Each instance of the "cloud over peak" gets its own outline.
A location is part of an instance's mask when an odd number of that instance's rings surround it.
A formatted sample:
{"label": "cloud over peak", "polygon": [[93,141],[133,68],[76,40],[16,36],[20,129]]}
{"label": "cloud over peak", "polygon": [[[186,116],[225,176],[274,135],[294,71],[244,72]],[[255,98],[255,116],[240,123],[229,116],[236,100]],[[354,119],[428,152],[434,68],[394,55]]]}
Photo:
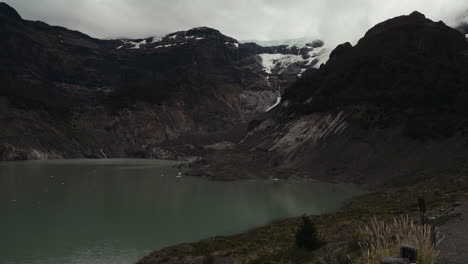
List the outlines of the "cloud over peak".
{"label": "cloud over peak", "polygon": [[390,1],[372,0],[294,0],[290,1],[278,0],[170,0],[37,0],[5,0],[8,4],[15,8],[25,19],[41,20],[50,24],[59,25],[78,30],[98,38],[116,38],[121,37],[138,38],[165,34],[200,26],[206,26],[218,29],[225,34],[238,39],[268,40],[310,37],[323,39],[333,45],[347,41],[354,43],[372,26],[389,18],[410,13],[417,10],[423,13],[432,20],[441,20],[454,27],[460,18],[468,9],[468,0],[394,0]]}

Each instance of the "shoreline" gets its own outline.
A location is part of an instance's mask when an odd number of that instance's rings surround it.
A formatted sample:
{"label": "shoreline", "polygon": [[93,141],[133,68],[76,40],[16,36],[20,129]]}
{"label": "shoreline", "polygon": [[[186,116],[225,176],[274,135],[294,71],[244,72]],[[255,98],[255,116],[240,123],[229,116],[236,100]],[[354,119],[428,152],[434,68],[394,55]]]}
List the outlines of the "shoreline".
{"label": "shoreline", "polygon": [[254,260],[263,261],[270,263],[285,263],[282,261],[290,261],[294,263],[308,263],[322,259],[338,259],[347,255],[357,259],[363,253],[355,248],[349,247],[353,240],[354,231],[359,227],[364,225],[374,217],[390,220],[401,215],[408,215],[415,220],[419,219],[416,196],[412,192],[417,193],[418,190],[427,190],[428,216],[433,218],[432,223],[437,226],[443,226],[459,218],[457,214],[450,213],[454,207],[461,202],[468,203],[468,178],[458,181],[452,179],[443,179],[440,183],[434,182],[426,187],[424,182],[416,182],[404,187],[394,186],[381,186],[366,193],[353,198],[343,204],[342,208],[334,213],[323,214],[309,217],[317,224],[320,234],[327,244],[317,251],[311,252],[296,251],[292,248],[295,231],[300,221],[300,216],[276,221],[233,236],[216,236],[193,243],[186,243],[175,245],[155,251],[140,260],[137,264],[150,264],[201,263],[209,257],[214,257],[216,263],[250,263]]}
{"label": "shoreline", "polygon": [[[352,231],[363,225],[373,217],[388,219],[404,214],[417,218],[416,195],[422,191],[429,193],[428,201],[429,215],[435,215],[434,224],[443,226],[455,219],[459,219],[457,215],[442,215],[438,210],[443,209],[448,212],[453,208],[455,203],[468,201],[468,179],[465,177],[444,175],[444,176],[414,179],[401,186],[399,182],[405,179],[397,180],[391,185],[352,184],[362,188],[366,192],[343,202],[337,212],[310,216],[318,226],[322,233],[326,233],[327,247],[312,254],[307,253],[307,258],[312,260],[325,255],[330,252],[338,256],[348,249],[342,242],[350,243],[352,239],[352,234],[339,234],[346,230]],[[281,253],[283,257],[294,259],[296,253],[290,252],[295,229],[300,221],[300,216],[283,219],[276,219],[267,224],[258,226],[232,236],[214,236],[192,243],[177,244],[154,251],[140,260],[138,264],[147,264],[160,263],[175,264],[181,258],[188,263],[202,263],[207,256],[214,256],[221,259],[246,260],[258,255],[258,248],[263,248],[269,246],[276,249],[261,257],[274,260]],[[287,178],[278,180],[278,182],[322,182],[330,184],[351,184],[349,183],[323,181],[307,178]],[[182,162],[174,160],[133,158],[118,158],[116,159],[84,159],[93,162],[109,160],[164,161]],[[35,162],[72,161],[77,159],[49,159],[47,160],[28,160]],[[273,181],[265,178],[250,179],[241,178],[228,181]],[[218,178],[194,176],[188,175],[184,177],[202,178],[212,181],[226,181]],[[278,245],[272,245],[269,241],[273,237],[277,240],[286,240]],[[239,250],[243,244],[251,245],[258,242],[254,248]],[[278,230],[282,231],[275,235]],[[453,247],[448,249],[453,251]]]}
{"label": "shoreline", "polygon": [[[110,161],[126,160],[143,161],[164,161],[177,163],[172,166],[182,171],[180,167],[184,165],[190,164],[200,159],[200,157],[192,157],[185,159],[174,160],[172,159],[148,158],[126,157],[119,157],[115,158],[63,158],[41,159],[17,160],[0,160],[0,165],[8,163],[35,162],[55,162],[78,161],[87,161],[91,162]],[[262,180],[266,181],[291,182],[320,182],[332,184],[350,184],[365,188],[366,189],[371,188],[376,186],[369,184],[362,184],[358,183],[341,181],[333,180],[332,181],[323,179],[316,178],[302,177],[270,178],[263,178],[259,177],[245,178],[240,177],[236,178],[226,178],[198,175],[184,174],[185,177],[190,177],[201,178],[213,181],[225,182],[248,181]]]}

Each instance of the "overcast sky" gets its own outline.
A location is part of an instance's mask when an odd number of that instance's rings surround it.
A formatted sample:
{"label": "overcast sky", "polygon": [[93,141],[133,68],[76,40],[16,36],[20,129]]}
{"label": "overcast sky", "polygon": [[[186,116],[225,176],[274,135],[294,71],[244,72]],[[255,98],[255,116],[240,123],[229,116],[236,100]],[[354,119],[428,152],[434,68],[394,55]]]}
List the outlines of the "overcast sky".
{"label": "overcast sky", "polygon": [[386,19],[418,10],[433,20],[442,20],[450,25],[454,25],[457,18],[468,11],[468,0],[3,0],[15,8],[25,19],[40,20],[53,25],[59,25],[78,30],[95,37],[104,38],[117,38],[121,37],[138,38],[160,35],[200,26],[208,26],[218,29],[225,34],[240,40],[272,40],[305,37],[316,37],[335,44],[347,41],[354,43],[372,26]]}

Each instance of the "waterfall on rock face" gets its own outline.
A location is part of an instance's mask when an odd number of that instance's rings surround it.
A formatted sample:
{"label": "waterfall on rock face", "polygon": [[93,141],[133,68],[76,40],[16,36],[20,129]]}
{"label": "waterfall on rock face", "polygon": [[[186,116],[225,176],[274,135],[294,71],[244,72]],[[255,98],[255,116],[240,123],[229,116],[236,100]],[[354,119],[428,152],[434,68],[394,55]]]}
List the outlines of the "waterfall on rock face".
{"label": "waterfall on rock face", "polygon": [[266,110],[265,112],[269,112],[270,111],[281,103],[281,98],[282,100],[281,94],[278,90],[278,95],[276,103],[267,109]]}

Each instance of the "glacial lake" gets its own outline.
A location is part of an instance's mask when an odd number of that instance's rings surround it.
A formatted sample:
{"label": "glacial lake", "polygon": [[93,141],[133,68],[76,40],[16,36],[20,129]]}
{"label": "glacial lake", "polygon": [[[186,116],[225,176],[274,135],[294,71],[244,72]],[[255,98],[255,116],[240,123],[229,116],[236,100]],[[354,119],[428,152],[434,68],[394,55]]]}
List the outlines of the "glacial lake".
{"label": "glacial lake", "polygon": [[219,182],[193,177],[177,177],[179,172],[174,166],[178,162],[153,160],[116,159],[112,160],[75,160],[8,162],[0,163],[0,264],[130,264],[157,249],[184,242],[193,242],[213,236],[237,234],[279,219],[299,216],[304,213],[311,214],[322,214],[339,210],[345,201],[364,191],[353,185],[312,182],[262,181]]}

